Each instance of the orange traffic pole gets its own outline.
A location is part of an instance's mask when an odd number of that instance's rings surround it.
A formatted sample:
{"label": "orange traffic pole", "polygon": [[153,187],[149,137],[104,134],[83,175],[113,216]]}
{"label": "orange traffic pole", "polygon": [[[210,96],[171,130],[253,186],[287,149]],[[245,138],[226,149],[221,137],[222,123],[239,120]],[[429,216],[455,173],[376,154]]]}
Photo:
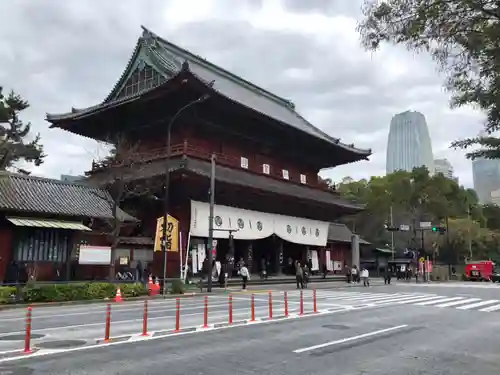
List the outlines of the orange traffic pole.
{"label": "orange traffic pole", "polygon": [[303,296],[303,292],[301,289],[300,294],[300,300],[299,311],[299,315],[303,315],[304,313]]}
{"label": "orange traffic pole", "polygon": [[250,307],[251,313],[251,317],[250,321],[253,322],[255,321],[255,301],[254,294],[252,294],[251,297],[251,303]]}
{"label": "orange traffic pole", "polygon": [[144,300],[143,317],[142,333],[141,336],[148,336],[148,301],[146,300]]}
{"label": "orange traffic pole", "polygon": [[208,328],[208,296],[205,296],[204,299],[204,319],[203,328]]}
{"label": "orange traffic pole", "polygon": [[233,307],[232,294],[229,294],[228,307],[228,324],[232,324],[233,322]]}
{"label": "orange traffic pole", "polygon": [[110,340],[110,332],[111,314],[111,304],[107,304],[106,309],[105,328],[105,333],[104,342],[109,342]]}
{"label": "orange traffic pole", "polygon": [[31,348],[30,344],[31,340],[31,334],[32,314],[32,308],[30,305],[27,309],[26,313],[25,328],[25,338],[24,353],[27,354],[31,353]]}
{"label": "orange traffic pole", "polygon": [[179,332],[180,330],[180,298],[176,298],[176,317],[175,328],[175,332]]}
{"label": "orange traffic pole", "polygon": [[313,289],[313,312],[316,313],[317,313],[317,302],[316,293],[316,289]]}
{"label": "orange traffic pole", "polygon": [[272,297],[272,293],[273,292],[269,291],[268,296],[268,305],[269,315],[269,319],[272,319],[273,317],[273,312]]}
{"label": "orange traffic pole", "polygon": [[288,302],[287,291],[284,291],[284,313],[285,317],[288,317],[289,314],[288,309]]}

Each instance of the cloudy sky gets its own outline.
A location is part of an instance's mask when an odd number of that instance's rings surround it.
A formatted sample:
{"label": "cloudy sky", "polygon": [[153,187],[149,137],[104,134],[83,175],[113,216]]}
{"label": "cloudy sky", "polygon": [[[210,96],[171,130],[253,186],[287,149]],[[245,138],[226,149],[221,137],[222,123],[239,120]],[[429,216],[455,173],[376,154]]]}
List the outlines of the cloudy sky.
{"label": "cloudy sky", "polygon": [[92,158],[104,151],[95,142],[58,130],[49,130],[44,118],[46,112],[58,113],[99,103],[105,98],[122,72],[144,25],[165,38],[247,79],[295,102],[298,111],[313,123],[333,136],[363,148],[371,148],[375,152],[370,161],[343,166],[324,173],[337,181],[346,176],[359,178],[385,174],[385,153],[389,123],[394,114],[408,109],[421,111],[426,116],[432,139],[435,157],[446,157],[452,163],[461,182],[468,186],[472,185],[470,162],[465,159],[462,152],[448,149],[453,139],[477,134],[481,127],[482,116],[469,109],[450,110],[448,106],[449,95],[441,88],[444,80],[428,57],[415,55],[399,47],[385,47],[375,54],[362,51],[355,28],[360,16],[361,0],[105,0],[77,0],[65,1],[43,0],[0,1],[0,85],[15,90],[29,100],[32,106],[23,118],[32,122],[35,130],[41,133],[48,157],[42,166],[33,170],[34,174],[57,178],[62,174],[79,174],[89,169]]}

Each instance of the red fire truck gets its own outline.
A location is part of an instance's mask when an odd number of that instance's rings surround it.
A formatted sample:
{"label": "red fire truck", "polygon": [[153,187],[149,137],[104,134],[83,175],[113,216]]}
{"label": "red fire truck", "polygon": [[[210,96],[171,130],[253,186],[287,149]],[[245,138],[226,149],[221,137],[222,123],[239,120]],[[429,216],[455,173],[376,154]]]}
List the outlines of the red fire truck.
{"label": "red fire truck", "polygon": [[465,275],[467,280],[474,281],[492,281],[492,275],[494,271],[495,263],[489,259],[485,261],[472,261],[468,262],[465,266]]}

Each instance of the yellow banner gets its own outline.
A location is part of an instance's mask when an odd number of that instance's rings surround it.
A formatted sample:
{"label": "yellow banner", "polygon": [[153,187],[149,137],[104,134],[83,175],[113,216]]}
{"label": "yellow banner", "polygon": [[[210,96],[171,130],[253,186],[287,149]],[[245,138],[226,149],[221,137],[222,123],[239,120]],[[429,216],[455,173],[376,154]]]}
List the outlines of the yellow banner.
{"label": "yellow banner", "polygon": [[[166,243],[167,251],[175,252],[179,251],[179,221],[168,214],[167,220],[166,234]],[[163,235],[163,224],[164,218],[160,216],[157,220],[155,240],[154,247],[154,251],[161,251],[161,239]]]}

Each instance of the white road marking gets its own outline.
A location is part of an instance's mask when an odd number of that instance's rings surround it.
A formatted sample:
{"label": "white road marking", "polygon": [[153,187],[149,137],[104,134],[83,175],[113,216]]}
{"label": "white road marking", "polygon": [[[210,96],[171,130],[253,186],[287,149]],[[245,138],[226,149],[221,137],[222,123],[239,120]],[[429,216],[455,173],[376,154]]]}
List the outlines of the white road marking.
{"label": "white road marking", "polygon": [[478,298],[470,298],[461,300],[457,301],[454,301],[437,305],[434,307],[438,307],[440,308],[456,306],[461,305],[472,302],[480,301],[480,299]]}
{"label": "white road marking", "polygon": [[498,304],[493,306],[492,306],[481,309],[478,311],[486,312],[490,312],[498,310],[500,310],[500,304]]}
{"label": "white road marking", "polygon": [[324,348],[330,346],[341,344],[361,339],[366,338],[380,334],[386,333],[398,330],[409,326],[405,324],[406,325],[401,325],[389,328],[379,330],[370,332],[363,334],[358,335],[325,343],[303,348],[292,351],[297,354]]}
{"label": "white road marking", "polygon": [[417,303],[414,305],[423,306],[427,306],[435,304],[447,302],[456,300],[461,299],[463,299],[463,297],[447,297],[443,298],[440,298],[440,299],[423,302]]}
{"label": "white road marking", "polygon": [[457,307],[457,309],[463,310],[467,310],[495,303],[500,302],[497,300],[488,300],[484,301],[469,305]]}

